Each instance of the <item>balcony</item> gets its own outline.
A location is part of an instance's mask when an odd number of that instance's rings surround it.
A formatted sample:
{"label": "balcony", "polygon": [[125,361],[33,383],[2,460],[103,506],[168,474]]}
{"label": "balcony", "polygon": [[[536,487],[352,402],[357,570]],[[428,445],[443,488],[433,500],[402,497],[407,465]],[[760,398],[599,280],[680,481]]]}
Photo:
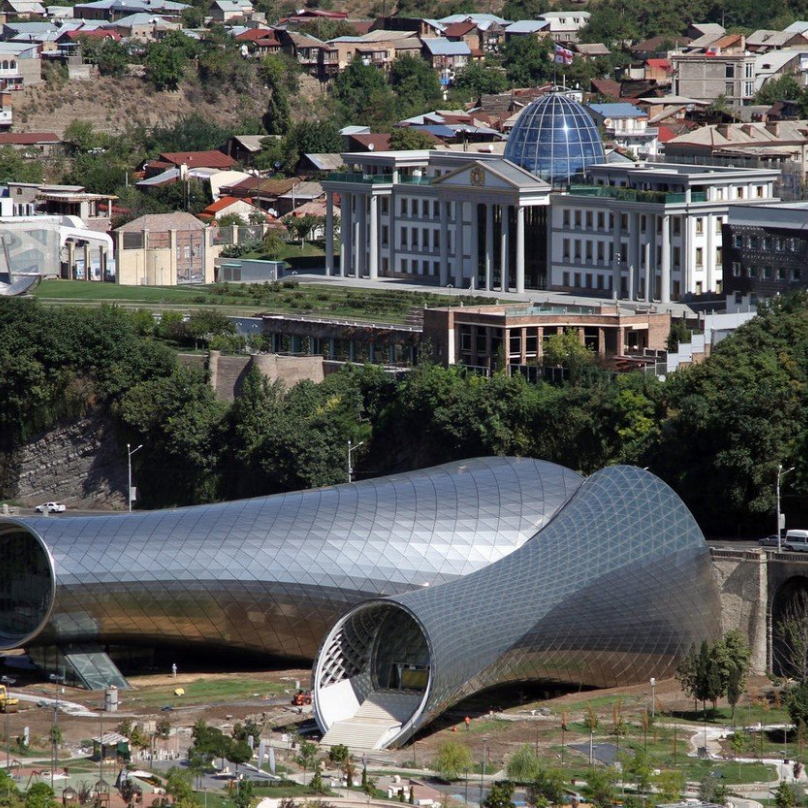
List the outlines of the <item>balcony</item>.
{"label": "balcony", "polygon": [[[623,187],[574,185],[569,187],[569,194],[575,196],[606,198],[611,198],[624,201],[668,205],[685,203],[685,193],[673,193],[661,191],[646,191]],[[706,192],[692,192],[690,202],[707,202]]]}
{"label": "balcony", "polygon": [[[327,180],[331,182],[345,182],[361,184],[378,185],[393,185],[393,174],[387,174],[378,175],[370,174],[366,174],[359,172],[332,172],[328,174]],[[398,184],[408,184],[427,185],[431,184],[432,177],[417,176],[400,174],[398,178]]]}

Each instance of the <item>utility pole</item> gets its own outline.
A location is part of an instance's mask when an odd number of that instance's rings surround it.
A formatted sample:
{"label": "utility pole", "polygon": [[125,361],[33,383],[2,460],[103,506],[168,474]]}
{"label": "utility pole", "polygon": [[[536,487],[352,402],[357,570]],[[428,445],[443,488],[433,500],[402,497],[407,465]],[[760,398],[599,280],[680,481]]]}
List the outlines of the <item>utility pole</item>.
{"label": "utility pole", "polygon": [[132,456],[138,451],[143,448],[143,444],[139,445],[133,451],[131,448],[131,444],[127,443],[128,465],[128,482],[127,493],[128,511],[132,513],[132,503],[133,499],[132,492]]}
{"label": "utility pole", "polygon": [[784,470],[783,469],[782,464],[778,464],[776,483],[776,500],[777,522],[778,552],[780,552],[782,548],[781,538],[784,519],[781,513],[781,500],[780,493],[781,477],[794,470],[794,467]]}
{"label": "utility pole", "polygon": [[365,441],[360,442],[353,446],[351,440],[348,440],[347,459],[347,480],[350,484],[353,480],[353,476],[352,455],[357,449],[364,445]]}

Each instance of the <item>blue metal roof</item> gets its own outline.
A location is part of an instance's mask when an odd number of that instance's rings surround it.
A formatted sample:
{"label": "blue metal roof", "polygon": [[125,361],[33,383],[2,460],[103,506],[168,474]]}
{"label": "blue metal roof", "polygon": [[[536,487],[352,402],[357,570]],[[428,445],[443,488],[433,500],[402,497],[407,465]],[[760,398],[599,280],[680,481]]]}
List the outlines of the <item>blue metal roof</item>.
{"label": "blue metal roof", "polygon": [[424,38],[422,41],[425,47],[429,50],[432,55],[446,56],[471,55],[470,47],[464,42],[456,42],[438,38]]}
{"label": "blue metal roof", "polygon": [[613,118],[635,118],[644,117],[648,114],[629,103],[621,102],[623,103],[596,103],[588,105],[591,110],[604,117]]}

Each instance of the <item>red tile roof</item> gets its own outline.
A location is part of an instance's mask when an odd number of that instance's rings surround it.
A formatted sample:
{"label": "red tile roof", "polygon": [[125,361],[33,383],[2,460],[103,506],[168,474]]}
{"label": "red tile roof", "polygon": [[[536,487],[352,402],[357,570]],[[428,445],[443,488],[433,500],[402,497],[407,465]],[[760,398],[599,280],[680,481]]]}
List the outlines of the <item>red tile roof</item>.
{"label": "red tile roof", "polygon": [[273,29],[257,28],[253,28],[238,34],[235,38],[237,41],[244,42],[244,41],[253,42],[265,39],[275,39],[275,33]]}
{"label": "red tile roof", "polygon": [[660,125],[658,128],[658,142],[665,143],[671,140],[677,136],[677,134],[672,128],[668,126]]}
{"label": "red tile roof", "polygon": [[386,151],[390,149],[390,134],[356,134],[349,136],[349,140],[354,144],[369,151]]}
{"label": "red tile roof", "polygon": [[6,132],[0,134],[0,146],[7,145],[34,145],[46,143],[61,143],[61,138],[53,132],[40,132],[20,133]]}
{"label": "red tile roof", "polygon": [[73,30],[66,32],[67,38],[74,41],[82,38],[121,41],[121,36],[118,32],[108,29],[99,29],[82,30],[84,29]]}
{"label": "red tile roof", "polygon": [[202,167],[207,168],[214,168],[227,169],[236,164],[235,160],[217,150],[211,150],[207,151],[186,152],[168,153],[161,153],[159,156],[161,162],[169,163],[173,166],[178,166],[187,165],[189,169]]}
{"label": "red tile roof", "polygon": [[662,58],[651,58],[646,60],[646,64],[650,67],[654,69],[659,69],[664,70],[667,72],[672,72],[672,66],[670,62],[666,59]]}

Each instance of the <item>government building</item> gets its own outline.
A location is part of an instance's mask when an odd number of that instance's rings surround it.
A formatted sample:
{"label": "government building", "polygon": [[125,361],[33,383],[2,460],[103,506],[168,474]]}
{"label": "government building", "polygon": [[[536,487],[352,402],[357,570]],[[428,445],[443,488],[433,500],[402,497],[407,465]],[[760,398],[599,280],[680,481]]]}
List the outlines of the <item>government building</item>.
{"label": "government building", "polygon": [[[349,171],[331,174],[324,184],[327,194],[327,273],[370,278],[401,278],[444,286],[518,292],[533,289],[582,293],[596,296],[664,303],[724,290],[722,229],[731,206],[772,202],[778,170],[607,161],[597,128],[583,106],[562,93],[551,93],[532,102],[517,120],[502,156],[483,152],[409,151],[347,153],[342,156]],[[336,214],[340,217],[341,251],[339,267],[333,261],[333,225]]]}

